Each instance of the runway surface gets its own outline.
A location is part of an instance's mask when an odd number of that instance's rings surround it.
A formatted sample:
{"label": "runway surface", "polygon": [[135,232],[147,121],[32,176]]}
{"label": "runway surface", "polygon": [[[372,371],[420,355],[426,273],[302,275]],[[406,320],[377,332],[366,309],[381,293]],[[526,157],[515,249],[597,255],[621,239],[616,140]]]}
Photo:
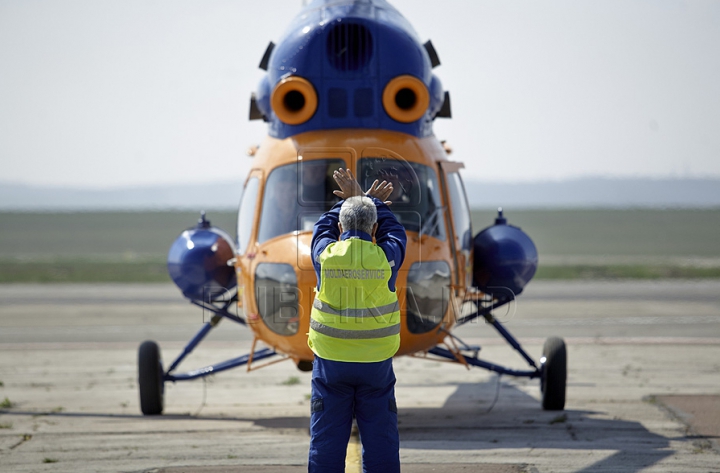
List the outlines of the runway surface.
{"label": "runway surface", "polygon": [[[538,381],[498,377],[483,370],[409,358],[396,359],[403,472],[502,471],[549,472],[615,471],[620,472],[720,472],[716,426],[720,425],[717,401],[720,395],[720,281],[564,282],[533,282],[512,307],[495,314],[534,357],[539,358],[545,337],[563,336],[568,344],[569,370],[567,403],[565,412],[547,412],[540,409]],[[308,442],[310,377],[286,361],[251,373],[242,368],[221,373],[209,379],[166,385],[166,414],[158,418],[139,415],[135,350],[147,338],[159,341],[166,363],[175,357],[208,316],[183,300],[172,285],[0,285],[0,471],[146,472],[305,471]],[[189,369],[247,353],[252,338],[250,332],[225,320],[182,366]],[[461,327],[456,333],[470,343],[482,345],[482,358],[524,370],[526,363],[482,321]]]}

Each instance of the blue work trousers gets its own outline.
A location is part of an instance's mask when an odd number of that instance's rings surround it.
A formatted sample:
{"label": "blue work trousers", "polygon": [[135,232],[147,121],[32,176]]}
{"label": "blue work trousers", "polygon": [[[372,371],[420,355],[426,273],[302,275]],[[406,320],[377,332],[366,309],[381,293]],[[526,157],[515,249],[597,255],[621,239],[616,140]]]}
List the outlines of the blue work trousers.
{"label": "blue work trousers", "polygon": [[331,361],[316,356],[313,366],[312,383],[309,465],[309,473],[344,473],[347,447],[351,433],[353,413],[356,418],[362,445],[363,472],[368,473],[400,473],[399,446],[399,436],[397,424],[397,410],[394,392],[395,378],[391,359],[380,362],[358,363]]}

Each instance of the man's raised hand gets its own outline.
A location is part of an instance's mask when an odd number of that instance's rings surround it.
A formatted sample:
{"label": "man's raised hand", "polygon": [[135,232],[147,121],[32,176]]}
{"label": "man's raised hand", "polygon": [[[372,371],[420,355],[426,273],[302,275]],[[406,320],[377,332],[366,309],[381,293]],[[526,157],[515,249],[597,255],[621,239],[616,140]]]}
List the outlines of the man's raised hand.
{"label": "man's raised hand", "polygon": [[352,197],[365,195],[369,197],[374,197],[388,205],[393,202],[387,200],[393,191],[393,187],[392,183],[385,181],[380,182],[376,179],[367,191],[363,192],[361,187],[352,173],[349,169],[344,169],[340,168],[333,173],[333,177],[340,189],[332,192],[343,200]]}
{"label": "man's raised hand", "polygon": [[350,170],[341,168],[333,173],[333,178],[341,189],[333,191],[334,194],[344,200],[350,197],[364,195],[362,189]]}
{"label": "man's raised hand", "polygon": [[383,202],[387,205],[391,205],[391,201],[387,200],[392,193],[394,189],[392,183],[384,180],[380,182],[376,179],[368,190],[365,194],[369,197],[373,197]]}

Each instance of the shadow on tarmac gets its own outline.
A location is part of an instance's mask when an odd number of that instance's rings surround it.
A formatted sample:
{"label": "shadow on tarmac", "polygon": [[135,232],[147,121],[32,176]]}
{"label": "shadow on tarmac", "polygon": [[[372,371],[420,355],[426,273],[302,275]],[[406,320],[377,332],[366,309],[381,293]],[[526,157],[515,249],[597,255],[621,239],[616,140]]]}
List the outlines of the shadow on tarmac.
{"label": "shadow on tarmac", "polygon": [[[483,383],[461,384],[441,408],[399,408],[400,435],[403,448],[426,450],[440,449],[446,450],[519,449],[606,450],[612,454],[578,471],[584,473],[595,471],[638,472],[675,453],[669,449],[669,439],[649,431],[639,422],[608,418],[604,412],[565,409],[565,411],[543,411],[539,400],[527,394],[516,385],[493,379]],[[493,404],[497,392],[497,402]]]}
{"label": "shadow on tarmac", "polygon": [[[399,404],[399,428],[402,448],[423,450],[544,449],[608,451],[612,454],[578,471],[582,473],[597,471],[638,472],[673,454],[669,447],[669,439],[650,432],[639,422],[608,418],[604,412],[566,409],[565,411],[543,411],[538,399],[525,393],[518,385],[493,379],[485,382],[460,384],[442,407],[416,408],[404,408]],[[310,416],[254,418],[184,415],[173,414],[157,416],[129,414],[56,412],[22,411],[11,409],[0,411],[4,415],[18,415],[78,418],[98,418],[129,419],[164,422],[183,421],[213,421],[246,422],[269,429],[308,429]],[[674,440],[690,440],[685,435]]]}
{"label": "shadow on tarmac", "polygon": [[181,420],[206,421],[250,422],[257,426],[272,429],[309,429],[310,417],[282,417],[260,418],[248,418],[220,416],[203,416],[187,414],[171,414],[152,416],[147,416],[139,414],[87,413],[43,411],[22,411],[13,409],[11,410],[0,410],[0,414],[4,415],[31,416],[35,417],[40,416],[63,418],[94,418],[148,420],[166,422]]}

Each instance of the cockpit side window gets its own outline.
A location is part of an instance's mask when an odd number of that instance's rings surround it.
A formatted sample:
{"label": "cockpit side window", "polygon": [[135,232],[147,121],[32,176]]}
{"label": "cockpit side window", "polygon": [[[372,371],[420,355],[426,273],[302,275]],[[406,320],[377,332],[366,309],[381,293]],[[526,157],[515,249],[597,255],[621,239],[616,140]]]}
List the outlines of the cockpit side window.
{"label": "cockpit side window", "polygon": [[244,254],[251,237],[255,208],[257,201],[259,185],[259,179],[256,177],[252,177],[247,182],[242,194],[237,223],[237,250],[238,254]]}
{"label": "cockpit side window", "polygon": [[339,189],[332,177],[333,171],[346,166],[342,159],[322,159],[318,160],[303,161],[278,167],[271,172],[266,182],[257,242],[261,243],[278,236],[296,231],[311,231],[320,216],[340,200],[332,191]]}
{"label": "cockpit side window", "polygon": [[446,240],[446,234],[444,213],[445,209],[441,204],[439,187],[437,175],[433,169],[422,164],[404,161],[397,159],[383,157],[381,158],[363,158],[359,161],[358,174],[362,189],[368,189],[376,178],[380,181],[387,180],[393,184],[394,190],[388,200],[392,201],[391,209],[405,229],[434,237],[442,240]]}
{"label": "cockpit side window", "polygon": [[447,180],[450,199],[453,209],[453,217],[455,234],[459,244],[459,248],[469,254],[472,248],[472,235],[470,210],[468,205],[464,188],[460,175],[456,172],[452,172],[447,175]]}

